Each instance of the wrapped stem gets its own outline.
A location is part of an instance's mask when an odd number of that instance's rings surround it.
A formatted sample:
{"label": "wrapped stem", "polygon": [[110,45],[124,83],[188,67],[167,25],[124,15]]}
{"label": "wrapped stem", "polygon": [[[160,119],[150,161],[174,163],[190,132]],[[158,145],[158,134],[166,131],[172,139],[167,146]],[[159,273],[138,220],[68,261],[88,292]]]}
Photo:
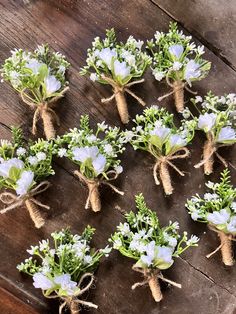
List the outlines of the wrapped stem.
{"label": "wrapped stem", "polygon": [[184,108],[184,85],[182,81],[180,80],[173,82],[174,98],[177,111],[178,112],[183,112]]}
{"label": "wrapped stem", "polygon": [[234,263],[232,248],[232,242],[227,235],[223,232],[220,232],[218,233],[221,241],[221,248],[222,260],[224,264],[228,266],[232,266]]}
{"label": "wrapped stem", "polygon": [[169,172],[167,163],[165,162],[161,162],[160,165],[160,176],[164,190],[165,194],[167,195],[171,195],[173,191],[173,189]]}
{"label": "wrapped stem", "polygon": [[43,109],[41,113],[42,121],[43,119],[44,131],[45,135],[47,139],[48,140],[54,138],[55,138],[56,132],[53,123],[53,117],[51,112],[46,109]]}
{"label": "wrapped stem", "polygon": [[80,313],[79,308],[79,306],[77,302],[73,301],[72,301],[70,305],[70,310],[71,314],[79,314]]}
{"label": "wrapped stem", "polygon": [[26,201],[25,199],[25,204],[30,215],[30,216],[34,223],[36,228],[41,228],[45,223],[45,221],[38,209],[36,205],[29,199],[27,199]]}
{"label": "wrapped stem", "polygon": [[123,124],[127,124],[129,121],[129,117],[128,108],[124,92],[117,88],[114,89],[114,90],[117,107],[121,120]]}
{"label": "wrapped stem", "polygon": [[160,302],[162,299],[163,298],[159,282],[158,278],[156,276],[152,276],[149,280],[148,283],[153,297],[156,302]]}
{"label": "wrapped stem", "polygon": [[99,192],[98,185],[96,182],[92,183],[88,182],[89,194],[89,199],[91,206],[91,207],[94,212],[98,212],[101,211],[101,205],[100,196]]}
{"label": "wrapped stem", "polygon": [[204,173],[207,175],[211,174],[213,172],[214,156],[212,153],[212,151],[214,148],[214,144],[210,137],[208,136],[207,140],[205,142],[203,150],[203,159],[205,160],[204,167]]}

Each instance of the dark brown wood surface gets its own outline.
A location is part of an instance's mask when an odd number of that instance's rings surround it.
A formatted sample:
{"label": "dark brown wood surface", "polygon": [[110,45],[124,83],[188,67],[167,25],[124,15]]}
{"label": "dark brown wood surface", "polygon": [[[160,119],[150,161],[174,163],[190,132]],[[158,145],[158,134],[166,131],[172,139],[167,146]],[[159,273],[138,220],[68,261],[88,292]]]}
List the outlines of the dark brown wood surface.
{"label": "dark brown wood surface", "polygon": [[[102,213],[96,214],[84,209],[87,194],[87,190],[72,174],[73,167],[70,163],[54,160],[56,175],[50,179],[53,185],[48,192],[43,194],[40,199],[51,206],[46,225],[40,231],[34,228],[25,208],[19,208],[0,217],[0,236],[1,250],[0,271],[1,291],[0,313],[58,313],[58,302],[44,299],[40,290],[33,287],[31,278],[21,275],[16,269],[16,265],[27,257],[26,250],[31,244],[36,244],[40,239],[48,237],[54,230],[70,226],[73,232],[81,232],[86,225],[90,224],[97,228],[93,244],[98,247],[105,246],[108,238],[123,217],[116,207],[128,211],[134,209],[134,194],[143,192],[149,206],[158,213],[161,222],[166,225],[169,220],[178,220],[182,229],[201,237],[199,247],[190,249],[164,274],[171,279],[183,284],[182,290],[162,284],[164,299],[160,304],[156,304],[151,297],[148,287],[143,287],[131,292],[131,285],[143,278],[131,270],[132,262],[115,251],[100,266],[96,274],[96,288],[88,293],[87,299],[99,305],[98,311],[85,309],[84,313],[128,314],[173,314],[231,314],[236,313],[235,267],[228,269],[222,265],[219,253],[208,260],[204,256],[218,246],[218,240],[216,234],[207,230],[205,226],[191,220],[184,206],[186,199],[194,194],[203,192],[205,179],[202,170],[196,170],[193,166],[201,157],[201,151],[204,138],[198,133],[191,148],[191,158],[186,162],[177,163],[187,176],[180,178],[175,172],[171,171],[175,188],[173,196],[165,197],[161,188],[154,185],[152,174],[153,160],[146,154],[133,151],[129,146],[123,157],[124,172],[117,181],[117,185],[125,191],[124,197],[115,194],[104,186],[102,190]],[[225,21],[221,8],[222,1],[210,1],[206,10],[201,11],[203,1],[173,1],[123,0],[31,1],[26,5],[20,0],[0,0],[0,63],[9,56],[9,51],[14,48],[24,48],[33,49],[38,44],[47,42],[55,49],[65,54],[71,63],[70,74],[70,90],[64,100],[58,106],[58,113],[61,119],[60,134],[77,125],[81,114],[89,113],[92,125],[105,119],[108,124],[121,126],[114,103],[103,105],[99,98],[111,95],[111,89],[90,82],[88,78],[78,76],[79,68],[85,63],[86,51],[94,37],[98,35],[102,36],[106,28],[115,27],[119,40],[125,40],[131,34],[143,40],[152,38],[156,30],[167,31],[170,20],[177,18],[185,27],[184,32],[194,31],[196,42],[209,43],[206,56],[212,63],[212,69],[208,77],[194,86],[201,96],[209,90],[219,95],[224,93],[235,92],[236,78],[233,64],[236,58],[236,52],[229,48],[229,37],[235,47],[235,35],[228,37],[230,30],[224,27],[222,36],[221,21]],[[0,87],[1,92],[0,113],[0,138],[10,138],[10,125],[22,125],[26,136],[30,136],[32,114],[27,106],[21,102],[11,87],[4,83]],[[157,104],[157,98],[168,90],[166,86],[155,81],[149,72],[146,76],[146,82],[136,88],[137,94],[143,97],[148,105]],[[128,98],[131,117],[143,109],[131,98]],[[235,151],[231,148],[222,151],[222,155],[235,164],[234,155]],[[217,17],[215,33],[206,32],[213,14]],[[168,98],[160,104],[166,107],[173,112],[173,99]],[[210,179],[218,179],[220,171],[224,168],[216,162],[215,173]],[[223,9],[233,13],[234,7],[233,1],[228,1]],[[213,46],[223,51],[226,58],[216,52]],[[196,14],[190,10],[193,5],[197,7]],[[232,14],[231,23],[235,25],[235,15]],[[189,17],[186,28],[185,16]],[[203,22],[198,21],[198,13]],[[181,15],[181,11],[190,13]],[[219,35],[217,41],[214,33]],[[31,310],[27,310],[26,306],[30,306]]]}

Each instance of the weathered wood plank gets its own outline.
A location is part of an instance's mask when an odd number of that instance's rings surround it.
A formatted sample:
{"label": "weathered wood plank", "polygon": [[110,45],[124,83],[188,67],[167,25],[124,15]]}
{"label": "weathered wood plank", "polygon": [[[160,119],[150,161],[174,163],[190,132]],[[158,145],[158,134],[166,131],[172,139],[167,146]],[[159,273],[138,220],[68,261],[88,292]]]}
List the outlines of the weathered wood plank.
{"label": "weathered wood plank", "polygon": [[217,55],[219,56],[232,67],[236,70],[236,37],[235,33],[236,21],[236,8],[234,0],[230,0],[226,2],[222,0],[210,0],[206,1],[202,0],[187,0],[189,1],[181,0],[150,0],[165,12],[184,26],[188,31],[196,36]]}

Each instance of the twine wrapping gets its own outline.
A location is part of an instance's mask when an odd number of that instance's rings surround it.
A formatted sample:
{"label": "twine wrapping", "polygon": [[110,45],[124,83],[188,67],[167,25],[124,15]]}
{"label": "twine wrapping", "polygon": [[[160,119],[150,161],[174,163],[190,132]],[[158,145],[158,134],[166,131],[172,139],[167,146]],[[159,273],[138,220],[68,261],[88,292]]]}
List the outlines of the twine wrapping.
{"label": "twine wrapping", "polygon": [[184,89],[193,94],[196,95],[197,93],[193,91],[187,86],[187,82],[184,83],[183,81],[179,80],[174,81],[173,84],[169,81],[168,72],[166,76],[166,81],[168,85],[172,88],[172,91],[167,93],[164,95],[158,98],[158,101],[162,101],[164,98],[168,97],[173,94],[174,94],[175,104],[177,112],[183,112],[184,108]]}
{"label": "twine wrapping", "polygon": [[4,192],[0,194],[0,201],[8,206],[1,210],[0,211],[1,215],[11,210],[21,206],[22,206],[24,203],[26,207],[30,215],[30,216],[34,223],[36,228],[41,228],[45,223],[45,221],[43,217],[39,211],[37,207],[38,206],[42,208],[50,209],[50,207],[46,205],[43,204],[33,197],[43,192],[49,188],[50,184],[48,181],[43,181],[25,195],[19,197],[14,194],[10,192]]}
{"label": "twine wrapping", "polygon": [[221,250],[222,258],[223,263],[227,266],[233,266],[234,264],[233,254],[232,245],[232,241],[236,241],[236,239],[230,234],[228,235],[224,233],[224,232],[217,229],[213,226],[212,225],[208,225],[209,229],[217,233],[220,239],[221,243],[215,250],[207,255],[205,256],[208,258],[209,258],[214,255],[214,254],[220,250]]}
{"label": "twine wrapping", "polygon": [[203,160],[198,163],[199,164],[194,165],[195,168],[199,168],[202,166],[204,166],[204,173],[207,175],[211,174],[213,172],[214,156],[215,154],[217,157],[222,163],[226,168],[228,165],[225,159],[217,152],[217,148],[225,146],[228,146],[226,145],[217,145],[214,140],[213,134],[210,132],[208,132],[207,135],[207,139],[205,142],[203,150]]}
{"label": "twine wrapping", "polygon": [[100,199],[99,190],[98,189],[100,184],[106,185],[110,187],[117,193],[124,196],[124,192],[119,190],[113,185],[106,181],[112,181],[118,178],[118,174],[116,171],[110,170],[112,171],[107,172],[107,176],[111,175],[115,175],[113,177],[109,178],[106,180],[99,179],[97,178],[93,179],[89,179],[87,178],[82,174],[78,171],[76,171],[78,170],[74,171],[74,175],[78,176],[81,181],[85,183],[88,187],[89,191],[89,193],[88,197],[86,201],[85,209],[88,209],[91,204],[91,207],[94,212],[98,212],[101,211],[101,203]]}
{"label": "twine wrapping", "polygon": [[133,285],[132,286],[132,290],[136,289],[137,287],[146,285],[147,283],[149,286],[153,297],[156,302],[160,302],[163,298],[159,282],[158,278],[178,288],[182,288],[182,285],[168,279],[163,276],[159,269],[154,270],[144,269],[137,267],[133,266],[132,268],[133,270],[143,274],[144,278],[143,282],[138,282]]}
{"label": "twine wrapping", "polygon": [[64,97],[65,92],[69,89],[69,87],[65,87],[62,91],[60,96],[53,97],[52,99],[46,102],[46,101],[38,104],[38,103],[33,102],[32,98],[26,93],[26,89],[23,89],[20,94],[21,96],[22,101],[28,105],[33,109],[35,110],[33,118],[32,133],[35,135],[37,131],[37,123],[40,118],[43,120],[44,131],[45,135],[48,140],[54,138],[55,138],[56,134],[55,127],[54,129],[53,121],[55,120],[57,125],[59,126],[60,125],[59,118],[55,112],[52,108],[57,100],[58,100],[63,97]]}
{"label": "twine wrapping", "polygon": [[111,78],[103,75],[102,78],[104,80],[108,83],[113,87],[113,92],[114,92],[112,96],[108,98],[105,98],[101,99],[101,102],[104,103],[108,102],[114,99],[114,97],[116,101],[117,107],[121,120],[123,124],[127,124],[129,121],[129,117],[128,108],[125,96],[125,92],[129,94],[134,98],[143,106],[145,106],[145,102],[143,100],[130,90],[130,87],[137,84],[144,82],[144,79],[139,80],[135,81],[132,82],[122,86],[120,85]]}
{"label": "twine wrapping", "polygon": [[[173,188],[168,168],[169,165],[171,167],[182,176],[184,176],[184,173],[177,168],[170,160],[181,159],[188,157],[190,153],[188,149],[185,147],[183,147],[179,149],[172,154],[167,155],[165,156],[161,155],[157,155],[155,151],[153,150],[151,144],[149,148],[151,153],[155,156],[156,160],[156,162],[153,169],[153,174],[156,185],[160,184],[159,178],[158,180],[157,174],[159,173],[162,184],[166,195],[171,195],[173,191]],[[180,152],[182,151],[185,153],[180,154],[176,154]]]}
{"label": "twine wrapping", "polygon": [[[66,297],[61,297],[57,295],[50,296],[44,295],[47,299],[48,298],[52,299],[59,298],[64,301],[60,306],[59,309],[59,314],[62,314],[63,309],[67,306],[69,307],[71,314],[79,314],[79,304],[83,305],[97,309],[98,307],[97,305],[91,302],[86,301],[78,299],[78,297],[82,295],[89,290],[93,283],[95,279],[93,274],[91,273],[85,273],[81,278],[77,286],[80,290],[73,295],[74,296]],[[83,288],[81,288],[81,285],[83,281],[88,278],[90,278],[90,280],[87,285]]]}

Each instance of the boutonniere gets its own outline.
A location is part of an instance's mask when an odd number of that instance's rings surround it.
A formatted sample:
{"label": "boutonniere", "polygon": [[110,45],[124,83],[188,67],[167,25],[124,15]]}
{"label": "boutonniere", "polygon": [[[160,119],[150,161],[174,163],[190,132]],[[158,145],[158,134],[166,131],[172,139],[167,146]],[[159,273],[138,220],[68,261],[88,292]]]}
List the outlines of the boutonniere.
{"label": "boutonniere", "polygon": [[209,192],[205,193],[203,197],[199,196],[198,194],[187,201],[186,206],[192,219],[195,221],[206,223],[210,229],[218,234],[221,243],[219,247],[211,253],[207,255],[207,259],[221,249],[223,263],[228,266],[232,266],[234,263],[232,247],[232,241],[235,241],[236,231],[236,189],[231,185],[230,180],[229,170],[225,169],[221,174],[221,179],[219,183],[214,183],[210,181],[205,185],[209,188]]}
{"label": "boutonniere", "polygon": [[114,29],[106,30],[106,38],[103,40],[98,37],[95,38],[92,44],[92,48],[88,49],[88,56],[86,61],[87,65],[81,69],[81,75],[90,74],[90,79],[99,83],[111,85],[113,91],[113,95],[106,99],[102,99],[103,103],[108,102],[115,98],[118,110],[122,123],[127,124],[129,121],[128,107],[126,102],[125,93],[129,94],[138,101],[141,105],[145,105],[142,99],[141,99],[130,90],[130,87],[136,84],[142,83],[145,79],[140,79],[149,65],[151,64],[151,58],[144,52],[142,50],[143,41],[137,40],[130,36],[126,43],[117,42]]}
{"label": "boutonniere", "polygon": [[55,103],[62,97],[69,88],[65,77],[65,73],[70,64],[66,60],[62,54],[58,52],[52,52],[49,48],[47,44],[36,47],[38,48],[35,51],[31,52],[18,49],[11,51],[11,57],[5,60],[2,70],[2,75],[4,80],[9,82],[16,91],[19,92],[22,101],[31,107],[34,111],[32,133],[36,135],[36,125],[39,118],[42,118],[44,127],[44,132],[47,139],[54,138],[56,134],[53,123],[54,119],[59,124],[59,119],[54,110]]}
{"label": "boutonniere", "polygon": [[156,32],[154,36],[155,38],[147,42],[147,48],[152,54],[153,59],[152,68],[152,72],[156,80],[160,81],[165,77],[167,84],[174,90],[158,99],[161,100],[169,95],[174,94],[176,108],[178,112],[182,112],[184,109],[184,88],[191,92],[192,92],[187,86],[192,86],[192,82],[200,80],[207,75],[212,64],[201,57],[204,53],[204,46],[196,46],[196,44],[191,41],[193,37],[184,35],[183,32],[178,30],[177,23],[171,23],[170,28],[168,33]]}
{"label": "boutonniere", "polygon": [[109,182],[116,179],[123,170],[120,159],[118,159],[118,155],[125,151],[123,138],[119,135],[119,128],[115,127],[108,127],[103,120],[102,124],[98,122],[96,131],[90,128],[89,123],[89,118],[87,115],[81,117],[80,124],[80,128],[75,128],[56,140],[56,144],[58,145],[58,157],[66,157],[78,166],[78,170],[73,173],[88,186],[89,192],[85,208],[87,208],[91,205],[93,211],[97,212],[101,210],[101,203],[99,193],[99,187],[101,184],[110,186],[116,193],[123,195],[124,193],[120,191],[112,184]]}
{"label": "boutonniere", "polygon": [[35,288],[41,289],[44,296],[51,299],[59,298],[63,303],[60,305],[59,312],[61,314],[64,308],[68,307],[72,314],[79,314],[79,305],[89,306],[88,307],[96,308],[99,307],[91,302],[79,299],[81,296],[90,289],[95,280],[94,276],[94,272],[98,266],[100,261],[103,256],[108,256],[111,249],[107,246],[106,248],[97,250],[91,248],[90,243],[95,230],[89,226],[87,226],[81,236],[77,234],[73,235],[69,230],[62,230],[51,234],[54,245],[47,240],[43,240],[37,245],[32,247],[27,251],[31,256],[22,263],[17,266],[18,270],[27,274],[33,277],[33,284]]}
{"label": "boutonniere", "polygon": [[160,182],[157,175],[159,174],[166,196],[172,194],[173,190],[168,168],[171,167],[182,176],[185,174],[177,168],[173,163],[175,159],[182,159],[189,156],[189,151],[186,146],[190,143],[194,136],[195,121],[182,120],[181,126],[177,127],[174,123],[174,119],[173,114],[170,114],[166,109],[153,106],[144,110],[142,115],[136,115],[134,121],[136,125],[131,131],[126,131],[123,136],[129,141],[135,150],[143,150],[149,152],[156,160],[153,170],[153,174],[156,184],[159,186]]}
{"label": "boutonniere", "polygon": [[207,139],[204,146],[203,151],[203,160],[194,167],[197,168],[204,166],[204,171],[207,176],[213,172],[214,154],[227,168],[227,163],[224,158],[221,157],[217,151],[219,147],[228,146],[233,145],[236,141],[236,126],[235,121],[236,99],[236,94],[230,94],[220,97],[213,95],[210,91],[204,99],[199,96],[192,100],[193,103],[199,111],[201,113],[197,119],[197,129],[205,132]]}
{"label": "boutonniere", "polygon": [[5,188],[10,190],[10,192],[2,192],[0,195],[0,201],[8,206],[1,210],[0,213],[3,214],[20,206],[25,205],[37,229],[44,225],[45,221],[42,215],[38,209],[38,207],[49,209],[50,207],[43,204],[35,198],[35,196],[45,191],[50,186],[49,182],[44,180],[49,176],[54,174],[52,167],[53,144],[49,142],[40,139],[40,140],[26,144],[22,139],[22,133],[20,129],[14,128],[13,131],[13,141],[1,140],[0,143],[0,187],[1,189]]}
{"label": "boutonniere", "polygon": [[136,261],[132,269],[139,272],[144,275],[144,282],[133,284],[132,289],[142,285],[149,284],[153,297],[157,303],[162,300],[162,295],[158,280],[160,279],[169,283],[179,288],[182,286],[168,279],[167,279],[162,275],[161,271],[170,268],[174,262],[173,258],[177,257],[190,247],[192,246],[196,246],[199,240],[196,236],[192,236],[188,240],[186,231],[181,237],[178,231],[180,225],[176,222],[169,222],[169,225],[165,227],[161,227],[156,213],[149,209],[144,201],[144,197],[140,193],[136,198],[137,215],[133,212],[127,213],[125,215],[126,222],[119,225],[116,232],[112,235],[110,240],[113,244],[113,248],[120,251],[119,252],[123,255]]}

